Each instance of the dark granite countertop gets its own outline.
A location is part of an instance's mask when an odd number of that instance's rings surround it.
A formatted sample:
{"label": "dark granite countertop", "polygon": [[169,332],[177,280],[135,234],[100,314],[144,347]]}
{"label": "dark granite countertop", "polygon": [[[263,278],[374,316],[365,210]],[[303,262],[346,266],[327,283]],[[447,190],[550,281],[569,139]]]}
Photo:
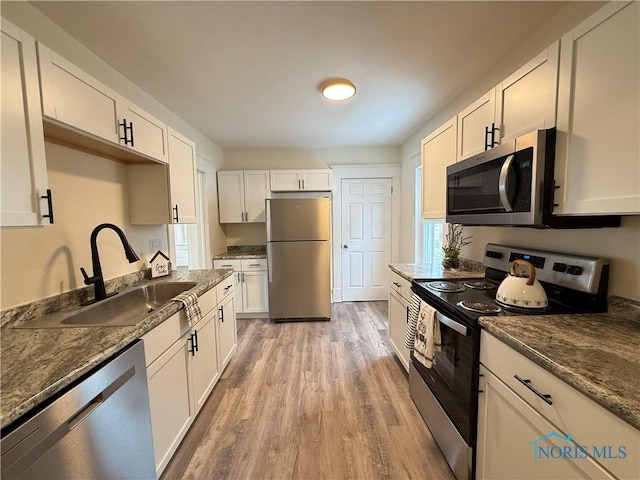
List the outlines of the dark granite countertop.
{"label": "dark granite countertop", "polygon": [[213,260],[229,259],[227,260],[238,259],[261,258],[266,258],[266,245],[250,245],[248,246],[228,246],[226,252],[213,256]]}
{"label": "dark granite countertop", "polygon": [[638,316],[640,308],[619,308],[610,302],[610,312],[599,314],[549,315],[482,317],[478,320],[484,329],[520,353],[576,389],[634,427],[640,430],[640,323]]}
{"label": "dark granite countertop", "polygon": [[[31,305],[3,312],[3,327],[0,339],[1,405],[1,428],[5,427],[67,386],[77,379],[139,338],[182,308],[179,303],[171,302],[156,311],[136,326],[116,327],[20,328],[47,310],[51,313],[51,302],[56,303],[56,299],[45,299]],[[198,284],[190,290],[200,295],[209,290],[233,272],[229,269],[213,270],[181,270],[155,280],[140,280],[140,284],[162,281],[194,281]],[[57,306],[61,304],[57,298]]]}
{"label": "dark granite countertop", "polygon": [[470,261],[463,261],[460,269],[450,270],[444,269],[440,263],[434,264],[389,264],[390,269],[404,278],[409,281],[416,279],[431,279],[456,278],[469,278],[484,277],[484,267],[478,263]]}

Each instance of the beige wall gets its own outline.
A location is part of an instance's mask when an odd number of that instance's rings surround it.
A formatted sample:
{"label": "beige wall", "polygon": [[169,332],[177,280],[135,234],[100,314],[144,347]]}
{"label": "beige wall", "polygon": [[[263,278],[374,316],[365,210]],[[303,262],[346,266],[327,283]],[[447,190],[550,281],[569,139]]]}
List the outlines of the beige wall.
{"label": "beige wall", "polygon": [[[481,262],[485,243],[495,242],[606,257],[612,260],[611,277],[608,290],[612,294],[640,300],[640,217],[624,217],[621,228],[613,229],[542,230],[521,228],[477,227],[465,229],[473,236],[473,244],[463,250],[463,255]],[[412,262],[414,258],[414,170],[420,163],[420,140],[470,104],[518,68],[602,6],[603,2],[570,2],[561,11],[522,44],[514,47],[512,54],[490,69],[486,75],[474,82],[472,86],[426,122],[402,144],[403,167],[402,172],[402,191],[401,262]]]}
{"label": "beige wall", "polygon": [[55,223],[41,228],[1,228],[0,256],[1,294],[0,304],[3,309],[85,286],[79,268],[84,267],[91,276],[92,272],[90,245],[90,235],[94,227],[101,223],[113,223],[122,228],[141,260],[133,264],[127,262],[120,242],[115,232],[104,230],[98,235],[98,246],[104,278],[108,279],[145,268],[151,255],[149,241],[153,238],[161,239],[165,248],[167,244],[166,226],[131,226],[128,221],[128,206],[126,201],[127,179],[125,166],[110,160],[46,142],[49,179],[49,185],[53,193]]}

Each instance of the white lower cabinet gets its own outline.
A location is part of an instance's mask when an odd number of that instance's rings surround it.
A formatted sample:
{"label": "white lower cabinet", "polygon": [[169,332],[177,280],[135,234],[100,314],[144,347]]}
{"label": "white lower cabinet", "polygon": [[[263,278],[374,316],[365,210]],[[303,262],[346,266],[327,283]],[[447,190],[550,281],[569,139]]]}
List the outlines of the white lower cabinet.
{"label": "white lower cabinet", "polygon": [[638,462],[640,447],[640,432],[547,371],[483,330],[481,337],[480,370],[476,464],[476,479],[519,479],[640,478],[640,466]]}
{"label": "white lower cabinet", "polygon": [[144,342],[155,458],[156,476],[160,477],[214,387],[236,348],[237,338],[235,316],[233,309],[234,289],[229,277],[198,299],[203,316],[197,324],[190,326],[182,309],[142,337]]}
{"label": "white lower cabinet", "polygon": [[410,358],[410,351],[404,345],[404,340],[407,326],[411,293],[410,288],[410,282],[394,272],[390,273],[391,278],[390,282],[388,306],[388,331],[389,341],[404,368],[408,373]]}
{"label": "white lower cabinet", "polygon": [[267,266],[266,259],[262,258],[255,259],[224,259],[214,260],[214,269],[232,268],[235,272],[233,276],[237,293],[235,297],[235,312],[239,314],[258,314],[268,312],[268,287]]}

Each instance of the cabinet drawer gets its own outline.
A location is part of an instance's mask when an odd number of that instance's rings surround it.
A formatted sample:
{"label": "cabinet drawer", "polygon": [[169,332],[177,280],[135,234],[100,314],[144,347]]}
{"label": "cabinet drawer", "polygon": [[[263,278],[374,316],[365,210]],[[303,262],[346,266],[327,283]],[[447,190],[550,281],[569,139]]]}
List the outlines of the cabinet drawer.
{"label": "cabinet drawer", "polygon": [[395,291],[405,299],[409,301],[411,297],[411,282],[407,280],[403,277],[391,271],[390,276],[390,280],[389,285],[391,290]]}
{"label": "cabinet drawer", "polygon": [[231,268],[237,271],[242,271],[242,261],[238,259],[239,260],[221,259],[215,259],[214,262],[214,269],[226,269]]}
{"label": "cabinet drawer", "polygon": [[223,280],[216,286],[216,290],[218,303],[222,302],[224,299],[226,297],[233,294],[234,290],[234,284],[235,282],[233,274]]}
{"label": "cabinet drawer", "polygon": [[262,271],[267,270],[267,261],[265,257],[265,259],[259,258],[255,258],[253,259],[245,259],[241,260],[241,267],[243,272],[254,270],[260,270]]}
{"label": "cabinet drawer", "polygon": [[[605,447],[612,446],[611,453],[615,455],[619,446],[626,447],[626,458],[601,458],[596,460],[616,476],[622,478],[636,478],[638,474],[637,458],[640,451],[640,434],[636,429],[594,402],[581,393],[485,331],[481,331],[481,341],[480,362],[537,411],[552,423],[560,431],[571,435],[573,441],[578,445],[587,446],[591,454],[595,446],[600,450]],[[550,395],[551,406],[517,379],[516,375],[522,379],[530,381],[529,385],[540,393]]]}
{"label": "cabinet drawer", "polygon": [[189,331],[190,327],[183,309],[173,315],[150,331],[142,337],[144,343],[145,357],[145,363],[147,367],[155,360],[183,335]]}
{"label": "cabinet drawer", "polygon": [[214,287],[209,290],[205,292],[199,297],[198,301],[201,311],[203,317],[207,315],[207,313],[214,309],[218,302],[217,299],[216,288]]}

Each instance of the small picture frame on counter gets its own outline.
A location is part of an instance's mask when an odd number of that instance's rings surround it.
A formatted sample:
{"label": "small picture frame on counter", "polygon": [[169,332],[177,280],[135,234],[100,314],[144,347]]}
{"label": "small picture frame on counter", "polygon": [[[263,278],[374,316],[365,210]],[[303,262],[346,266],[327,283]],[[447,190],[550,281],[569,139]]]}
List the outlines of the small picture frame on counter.
{"label": "small picture frame on counter", "polygon": [[151,277],[154,278],[168,275],[170,272],[170,261],[168,257],[160,251],[158,250],[155,255],[151,258],[150,262],[151,268]]}

